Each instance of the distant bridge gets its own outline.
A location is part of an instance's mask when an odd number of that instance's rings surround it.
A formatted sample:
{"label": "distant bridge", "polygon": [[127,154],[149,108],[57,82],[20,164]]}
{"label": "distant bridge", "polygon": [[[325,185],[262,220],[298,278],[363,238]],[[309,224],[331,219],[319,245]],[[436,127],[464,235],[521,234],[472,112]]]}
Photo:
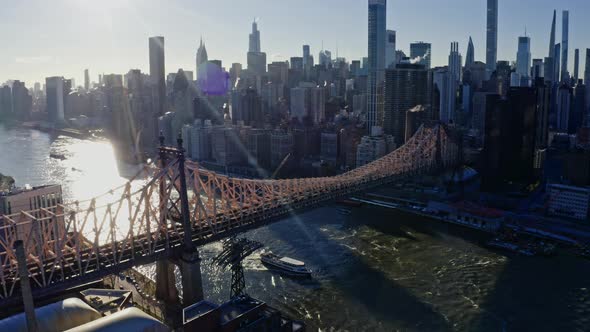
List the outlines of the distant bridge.
{"label": "distant bridge", "polygon": [[[185,161],[183,148],[161,147],[159,166],[151,168],[152,174],[141,188],[133,192],[131,182],[107,194],[84,202],[77,202],[0,217],[0,308],[20,303],[20,287],[17,258],[14,248],[15,241],[22,240],[26,251],[27,266],[34,296],[44,296],[136,266],[179,257],[187,253],[196,253],[195,259],[189,263],[197,266],[195,283],[201,283],[197,247],[279,220],[292,213],[317,206],[324,202],[415,175],[430,173],[455,165],[458,153],[457,146],[442,125],[422,126],[410,140],[393,152],[373,162],[340,175],[331,177],[273,180],[254,180],[229,177],[199,168],[199,164]],[[201,287],[189,284],[190,273],[183,277],[183,287]],[[185,295],[191,291],[184,289]]]}

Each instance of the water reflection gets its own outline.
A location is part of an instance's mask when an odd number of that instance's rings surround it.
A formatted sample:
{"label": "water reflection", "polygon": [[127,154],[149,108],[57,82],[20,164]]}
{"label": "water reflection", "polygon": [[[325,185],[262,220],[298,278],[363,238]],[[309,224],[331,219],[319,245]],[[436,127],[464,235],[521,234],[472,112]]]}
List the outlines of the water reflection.
{"label": "water reflection", "polygon": [[[103,193],[126,182],[141,170],[141,165],[130,165],[117,160],[113,146],[108,140],[83,140],[62,136],[54,136],[34,130],[0,127],[0,172],[14,177],[18,186],[30,185],[61,184],[65,201],[84,200]],[[50,153],[64,156],[66,160],[61,160],[50,157]]]}

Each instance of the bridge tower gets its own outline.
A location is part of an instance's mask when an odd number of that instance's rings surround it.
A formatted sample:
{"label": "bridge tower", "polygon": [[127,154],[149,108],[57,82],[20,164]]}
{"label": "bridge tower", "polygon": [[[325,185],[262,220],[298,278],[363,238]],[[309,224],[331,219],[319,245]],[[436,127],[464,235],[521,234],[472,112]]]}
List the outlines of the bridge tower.
{"label": "bridge tower", "polygon": [[[192,231],[185,168],[185,152],[182,146],[183,142],[179,134],[177,142],[177,147],[170,147],[164,146],[164,137],[160,135],[160,139],[159,156],[162,170],[169,166],[170,157],[178,161],[177,169],[169,180],[171,186],[179,186],[176,188],[179,193],[179,201],[173,202],[167,202],[164,204],[180,204],[181,221],[183,230],[183,243],[182,252],[179,257],[172,257],[179,268],[181,273],[183,295],[182,297],[184,305],[189,305],[203,300],[203,291],[199,252],[192,242]],[[166,258],[157,262],[156,269],[156,297],[160,300],[168,304],[174,305],[178,304],[178,291],[176,288],[176,279],[174,273],[174,266],[172,262]],[[160,183],[160,201],[170,200],[166,195],[167,188],[166,177],[163,177]]]}

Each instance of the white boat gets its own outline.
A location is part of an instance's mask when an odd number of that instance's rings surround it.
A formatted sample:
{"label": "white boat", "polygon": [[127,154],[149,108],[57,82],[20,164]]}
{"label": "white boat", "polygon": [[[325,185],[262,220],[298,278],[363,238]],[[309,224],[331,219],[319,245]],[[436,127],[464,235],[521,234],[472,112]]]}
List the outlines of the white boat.
{"label": "white boat", "polygon": [[266,264],[294,276],[311,276],[311,271],[305,267],[305,263],[288,257],[282,257],[269,252],[261,254],[261,261]]}

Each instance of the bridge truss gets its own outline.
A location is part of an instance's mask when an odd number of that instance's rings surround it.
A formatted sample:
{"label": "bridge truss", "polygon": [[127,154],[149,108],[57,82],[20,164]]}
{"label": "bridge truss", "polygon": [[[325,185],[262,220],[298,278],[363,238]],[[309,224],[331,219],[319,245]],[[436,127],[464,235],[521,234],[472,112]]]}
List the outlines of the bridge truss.
{"label": "bridge truss", "polygon": [[18,264],[14,247],[15,241],[22,240],[26,251],[27,265],[34,295],[39,296],[47,295],[63,289],[161,259],[178,256],[183,250],[233,236],[241,232],[273,222],[297,211],[317,206],[322,203],[410,176],[428,173],[453,166],[456,161],[458,151],[446,128],[440,125],[421,126],[413,137],[395,151],[373,162],[345,173],[331,177],[273,180],[255,180],[230,177],[200,168],[197,163],[185,161],[182,149],[164,147],[160,148],[160,166],[148,168],[150,174],[143,185],[135,189],[131,182],[105,195],[83,202],[77,202],[13,214],[0,217],[0,307],[19,303],[20,285],[18,275]]}

